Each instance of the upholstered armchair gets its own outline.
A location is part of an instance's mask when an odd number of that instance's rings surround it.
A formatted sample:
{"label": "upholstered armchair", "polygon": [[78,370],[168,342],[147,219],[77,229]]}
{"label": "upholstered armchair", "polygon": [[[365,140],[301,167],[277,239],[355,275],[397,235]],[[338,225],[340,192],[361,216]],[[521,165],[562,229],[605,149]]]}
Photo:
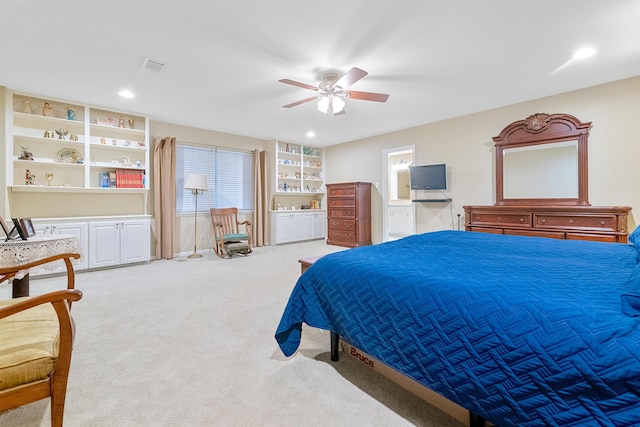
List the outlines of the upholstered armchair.
{"label": "upholstered armchair", "polygon": [[77,259],[81,255],[67,253],[46,258],[30,263],[8,268],[0,268],[0,283],[13,277],[20,271],[58,260],[64,260],[67,271],[67,289],[56,291],[33,297],[24,297],[7,300],[0,300],[0,412],[49,397],[51,401],[51,427],[62,427],[63,420],[66,390],[75,331],[75,325],[70,313],[71,303],[81,299],[82,293],[75,289],[75,278],[71,258]]}

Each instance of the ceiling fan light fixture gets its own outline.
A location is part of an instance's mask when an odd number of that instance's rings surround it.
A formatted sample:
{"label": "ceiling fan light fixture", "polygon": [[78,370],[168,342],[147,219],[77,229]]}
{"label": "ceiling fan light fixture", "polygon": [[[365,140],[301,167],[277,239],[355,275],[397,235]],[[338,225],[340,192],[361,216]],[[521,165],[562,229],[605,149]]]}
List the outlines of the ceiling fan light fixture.
{"label": "ceiling fan light fixture", "polygon": [[321,96],[319,100],[317,105],[317,109],[322,112],[326,114],[328,113],[330,101],[328,97],[324,96]]}
{"label": "ceiling fan light fixture", "polygon": [[332,99],[332,111],[335,115],[344,111],[345,102],[338,96],[334,96]]}

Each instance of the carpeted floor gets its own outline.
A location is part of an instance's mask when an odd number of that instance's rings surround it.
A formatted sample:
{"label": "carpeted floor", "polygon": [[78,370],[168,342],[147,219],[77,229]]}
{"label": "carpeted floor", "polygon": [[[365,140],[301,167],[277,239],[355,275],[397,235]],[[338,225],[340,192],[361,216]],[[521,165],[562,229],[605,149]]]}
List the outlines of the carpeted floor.
{"label": "carpeted floor", "polygon": [[[78,328],[68,387],[65,426],[117,427],[136,426],[425,426],[460,427],[459,423],[388,380],[346,356],[337,363],[329,362],[329,332],[306,327],[300,352],[288,359],[281,355],[273,336],[289,294],[300,272],[298,259],[345,249],[328,245],[321,241],[257,248],[252,255],[223,260],[210,253],[199,259],[164,260],[124,268],[78,273],[76,284],[85,296],[72,310]],[[49,399],[0,414],[0,427],[50,426]],[[65,283],[61,277],[31,279],[31,295],[60,288]],[[0,298],[10,298],[10,286],[3,284],[0,288]]]}

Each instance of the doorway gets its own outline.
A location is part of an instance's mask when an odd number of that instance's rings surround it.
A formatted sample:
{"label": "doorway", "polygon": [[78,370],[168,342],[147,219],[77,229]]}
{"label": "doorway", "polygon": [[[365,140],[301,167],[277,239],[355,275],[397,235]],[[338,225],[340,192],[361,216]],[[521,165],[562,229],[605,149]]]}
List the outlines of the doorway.
{"label": "doorway", "polygon": [[415,220],[415,206],[412,200],[412,193],[410,188],[409,167],[414,164],[415,146],[406,146],[383,151],[383,186],[382,194],[383,202],[383,241],[395,240],[416,233]]}

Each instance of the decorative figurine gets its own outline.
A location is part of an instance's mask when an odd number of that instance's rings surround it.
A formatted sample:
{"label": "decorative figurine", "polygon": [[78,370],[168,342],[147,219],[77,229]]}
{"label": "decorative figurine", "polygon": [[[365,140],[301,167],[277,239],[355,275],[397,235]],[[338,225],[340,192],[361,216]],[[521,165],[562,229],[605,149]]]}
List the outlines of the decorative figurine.
{"label": "decorative figurine", "polygon": [[68,121],[69,120],[75,120],[75,114],[73,110],[71,108],[67,107],[66,112]]}
{"label": "decorative figurine", "polygon": [[45,173],[45,178],[47,179],[48,183],[47,185],[50,186],[51,184],[52,178],[53,180],[54,174],[52,173]]}
{"label": "decorative figurine", "polygon": [[28,147],[20,146],[21,150],[21,154],[19,157],[20,160],[34,160],[32,152],[31,151],[30,152]]}
{"label": "decorative figurine", "polygon": [[130,128],[133,129],[135,127],[135,123],[134,119],[128,119],[128,123]]}
{"label": "decorative figurine", "polygon": [[42,112],[43,116],[50,116],[52,110],[48,102],[45,102],[43,108]]}
{"label": "decorative figurine", "polygon": [[141,160],[136,160],[136,164],[135,162],[137,168],[141,168],[142,166]]}
{"label": "decorative figurine", "polygon": [[30,102],[29,100],[24,100],[26,101],[22,101],[23,105],[23,112],[26,113],[30,114],[32,113],[31,109]]}
{"label": "decorative figurine", "polygon": [[35,174],[32,174],[30,170],[28,169],[26,169],[25,176],[25,184],[28,185],[33,185],[34,183],[35,178]]}
{"label": "decorative figurine", "polygon": [[117,145],[117,139],[113,139],[112,141],[112,145],[115,145],[113,146]]}
{"label": "decorative figurine", "polygon": [[120,128],[125,128],[125,120],[123,116],[121,116],[119,117],[118,126]]}
{"label": "decorative figurine", "polygon": [[49,131],[45,130],[44,134],[44,138],[50,138],[50,136]]}
{"label": "decorative figurine", "polygon": [[104,137],[100,138],[100,144],[101,144],[105,145],[106,143],[106,141]]}
{"label": "decorative figurine", "polygon": [[127,167],[131,166],[131,162],[129,158],[125,156],[122,156],[122,166]]}
{"label": "decorative figurine", "polygon": [[73,134],[71,134],[69,140],[72,141],[77,142],[78,140],[78,136]]}
{"label": "decorative figurine", "polygon": [[64,129],[60,128],[61,129],[56,129],[55,132],[58,137],[58,139],[64,140],[67,135],[68,135],[68,131]]}

